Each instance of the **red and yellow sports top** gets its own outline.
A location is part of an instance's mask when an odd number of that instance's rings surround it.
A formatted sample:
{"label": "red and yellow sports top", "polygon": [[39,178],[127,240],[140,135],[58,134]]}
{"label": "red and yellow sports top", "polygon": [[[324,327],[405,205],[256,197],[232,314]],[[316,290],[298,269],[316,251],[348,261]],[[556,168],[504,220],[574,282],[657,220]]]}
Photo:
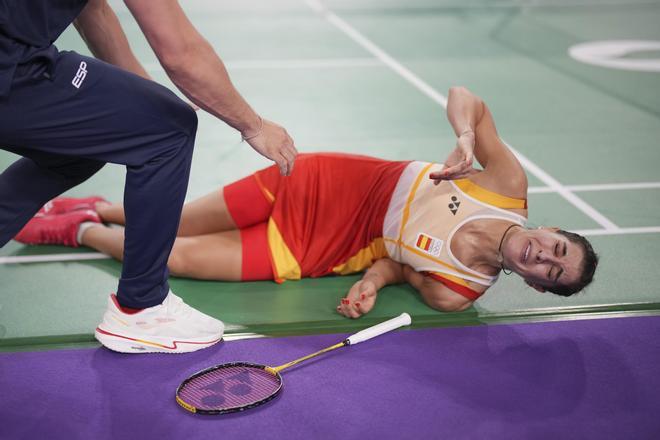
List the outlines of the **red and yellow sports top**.
{"label": "red and yellow sports top", "polygon": [[522,225],[526,223],[526,218],[507,209],[527,209],[526,200],[510,198],[490,191],[477,185],[468,179],[443,181],[436,186],[429,177],[430,173],[442,170],[443,165],[423,162],[411,162],[402,173],[392,196],[384,222],[383,236],[389,257],[395,261],[409,265],[417,271],[427,273],[461,295],[475,301],[481,294],[468,286],[470,282],[489,287],[497,280],[497,276],[492,276],[480,273],[462,264],[453,254],[451,248],[452,237],[464,224],[477,219],[500,219]]}

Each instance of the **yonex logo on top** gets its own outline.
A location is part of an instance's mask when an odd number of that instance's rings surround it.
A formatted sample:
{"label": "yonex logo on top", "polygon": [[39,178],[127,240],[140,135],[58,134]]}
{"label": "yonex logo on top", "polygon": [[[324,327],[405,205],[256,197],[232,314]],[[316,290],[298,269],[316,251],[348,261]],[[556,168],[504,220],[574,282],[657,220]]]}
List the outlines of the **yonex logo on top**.
{"label": "yonex logo on top", "polygon": [[451,198],[452,204],[451,202],[448,206],[453,215],[456,215],[457,210],[458,211],[460,204],[460,202],[456,196],[452,196]]}
{"label": "yonex logo on top", "polygon": [[82,61],[79,66],[78,70],[75,76],[72,80],[72,85],[77,88],[81,88],[80,87],[85,78],[87,73],[86,69],[87,65],[85,61]]}

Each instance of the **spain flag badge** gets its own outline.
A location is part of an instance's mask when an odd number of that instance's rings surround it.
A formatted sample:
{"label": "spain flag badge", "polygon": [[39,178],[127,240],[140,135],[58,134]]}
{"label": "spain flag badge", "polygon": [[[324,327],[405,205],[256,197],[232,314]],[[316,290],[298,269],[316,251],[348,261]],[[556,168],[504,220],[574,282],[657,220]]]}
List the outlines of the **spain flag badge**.
{"label": "spain flag badge", "polygon": [[416,242],[415,247],[420,250],[437,258],[439,257],[442,249],[443,244],[443,240],[439,239],[423,233],[419,233]]}

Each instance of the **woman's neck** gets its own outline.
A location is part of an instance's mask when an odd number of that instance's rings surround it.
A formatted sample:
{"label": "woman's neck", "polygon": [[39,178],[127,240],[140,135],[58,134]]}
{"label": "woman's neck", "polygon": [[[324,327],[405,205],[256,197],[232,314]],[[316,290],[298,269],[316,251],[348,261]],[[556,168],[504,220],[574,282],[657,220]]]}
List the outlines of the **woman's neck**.
{"label": "woman's neck", "polygon": [[503,258],[500,251],[505,248],[507,242],[516,231],[518,225],[509,221],[494,219],[480,219],[469,222],[460,232],[460,236],[461,247],[466,246],[465,252],[457,252],[462,255],[461,261],[471,267],[480,266],[487,266],[495,269],[500,270],[502,266]]}

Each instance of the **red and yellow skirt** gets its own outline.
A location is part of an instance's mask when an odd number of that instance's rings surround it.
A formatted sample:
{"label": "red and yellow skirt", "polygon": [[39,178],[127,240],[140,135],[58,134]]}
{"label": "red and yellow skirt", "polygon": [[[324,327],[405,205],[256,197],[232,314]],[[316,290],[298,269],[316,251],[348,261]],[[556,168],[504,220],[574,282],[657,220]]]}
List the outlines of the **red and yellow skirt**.
{"label": "red and yellow skirt", "polygon": [[277,166],[271,166],[225,187],[223,193],[230,213],[241,233],[243,253],[243,280],[273,279],[277,281],[307,277],[318,277],[330,274],[345,274],[363,271],[377,259],[388,256],[382,241],[383,222],[392,193],[401,174],[408,162],[389,161],[358,155],[324,153],[320,154],[300,154],[296,160],[294,170],[289,177],[282,177]]}

